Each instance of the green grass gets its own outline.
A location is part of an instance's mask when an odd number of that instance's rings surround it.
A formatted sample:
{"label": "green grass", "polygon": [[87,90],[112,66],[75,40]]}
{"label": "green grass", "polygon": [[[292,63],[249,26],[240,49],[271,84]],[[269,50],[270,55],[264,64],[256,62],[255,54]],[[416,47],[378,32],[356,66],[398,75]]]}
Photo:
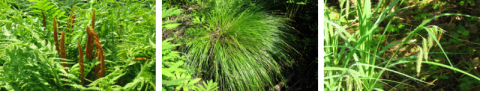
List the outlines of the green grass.
{"label": "green grass", "polygon": [[[417,55],[413,55],[402,58],[395,58],[395,56],[387,56],[387,58],[380,57],[386,49],[391,48],[388,45],[382,48],[380,42],[375,42],[375,40],[380,40],[385,37],[388,30],[383,30],[379,29],[380,23],[385,20],[390,20],[386,26],[390,28],[393,18],[387,18],[392,16],[395,12],[388,11],[402,1],[398,0],[394,0],[389,6],[381,7],[380,2],[376,7],[372,7],[372,3],[368,0],[361,3],[357,0],[359,6],[353,7],[340,7],[340,12],[335,16],[333,11],[325,10],[325,51],[327,55],[325,58],[325,90],[360,91],[365,90],[369,91],[374,89],[381,90],[390,90],[383,87],[390,87],[394,88],[402,85],[411,86],[404,82],[408,80],[412,80],[424,84],[430,84],[425,81],[417,78],[419,73],[422,72],[422,64],[426,64],[443,67],[462,73],[479,80],[477,77],[459,69],[454,67],[443,49],[441,45],[439,45],[442,54],[446,57],[448,64],[444,64],[433,62],[428,62],[429,58],[429,49],[432,48],[433,44],[440,44],[436,37],[442,34],[444,30],[432,25],[426,26],[427,23],[434,19],[442,16],[457,15],[469,17],[473,17],[468,15],[447,13],[448,14],[441,14],[430,18],[424,17],[425,20],[413,30],[408,35],[405,39],[406,41],[397,44],[406,44],[411,38],[421,38],[422,43],[413,45],[420,49],[419,50]],[[412,73],[403,73],[398,70],[393,70],[392,67],[399,64],[403,64],[405,63],[415,63],[416,74]],[[388,71],[408,78],[403,81],[398,81],[387,79],[381,79],[385,71]],[[345,28],[354,22],[358,22],[359,24],[358,29],[352,34],[348,33]],[[350,19],[345,16],[353,14],[359,19]],[[386,8],[385,11],[380,11],[380,13],[371,10],[372,8],[376,10],[380,8]],[[394,82],[399,84],[396,86],[391,86],[385,83],[388,82]],[[380,37],[374,37],[376,31],[382,31]],[[400,9],[396,9],[396,12],[411,7],[400,7]],[[397,48],[393,55],[395,55],[400,51]],[[348,11],[349,8],[354,8],[354,11]],[[427,33],[422,35],[420,31]]]}
{"label": "green grass", "polygon": [[[290,65],[293,61],[288,54],[295,51],[287,43],[286,39],[289,34],[284,32],[285,28],[284,22],[285,18],[267,13],[266,9],[267,3],[262,3],[246,0],[221,0],[211,2],[206,9],[204,14],[199,16],[205,18],[203,26],[192,28],[187,30],[186,38],[182,39],[185,46],[182,50],[187,54],[187,56],[191,61],[187,61],[187,68],[194,69],[205,78],[212,79],[219,84],[220,90],[241,90],[261,91],[272,86],[282,78],[280,70],[281,65]],[[199,18],[199,23],[203,20]]]}

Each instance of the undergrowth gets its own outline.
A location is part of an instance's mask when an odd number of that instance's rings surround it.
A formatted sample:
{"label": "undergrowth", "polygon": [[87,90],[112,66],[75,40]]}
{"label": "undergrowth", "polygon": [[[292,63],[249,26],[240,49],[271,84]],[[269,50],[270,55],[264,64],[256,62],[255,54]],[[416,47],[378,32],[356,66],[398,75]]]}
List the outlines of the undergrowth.
{"label": "undergrowth", "polygon": [[21,90],[109,90],[155,90],[155,5],[155,1],[151,0],[141,1],[96,1],[98,0],[84,1],[36,0],[8,0],[0,2],[1,6],[0,25],[0,53],[0,90],[16,91]]}

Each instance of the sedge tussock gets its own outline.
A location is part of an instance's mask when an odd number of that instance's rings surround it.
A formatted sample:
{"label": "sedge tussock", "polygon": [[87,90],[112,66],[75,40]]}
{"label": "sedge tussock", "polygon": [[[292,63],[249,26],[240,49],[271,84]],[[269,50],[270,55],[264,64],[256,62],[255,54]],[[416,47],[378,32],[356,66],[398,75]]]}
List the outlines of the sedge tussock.
{"label": "sedge tussock", "polygon": [[82,50],[80,42],[77,40],[78,46],[79,54],[78,58],[79,56],[79,60],[80,70],[79,68],[80,73],[81,73],[79,77],[83,86],[85,83],[84,74],[85,76],[84,69],[84,65],[83,54],[83,50]]}

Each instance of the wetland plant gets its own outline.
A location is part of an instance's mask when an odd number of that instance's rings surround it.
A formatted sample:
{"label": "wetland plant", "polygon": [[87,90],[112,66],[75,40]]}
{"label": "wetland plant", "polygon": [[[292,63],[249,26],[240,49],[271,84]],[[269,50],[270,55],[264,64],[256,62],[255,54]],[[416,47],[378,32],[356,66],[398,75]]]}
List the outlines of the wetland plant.
{"label": "wetland plant", "polygon": [[[290,37],[285,31],[284,17],[272,15],[266,12],[266,3],[260,3],[247,0],[219,0],[211,2],[207,8],[207,13],[201,17],[206,17],[206,22],[202,27],[198,27],[188,30],[186,34],[187,38],[183,40],[186,46],[182,49],[187,53],[187,57],[191,60],[187,64],[187,68],[195,69],[202,74],[204,78],[211,79],[219,83],[220,90],[251,91],[263,91],[267,87],[271,87],[282,78],[281,69],[281,65],[290,65],[294,62],[289,53],[296,50],[288,45],[286,39]],[[257,5],[252,4],[257,3]]]}

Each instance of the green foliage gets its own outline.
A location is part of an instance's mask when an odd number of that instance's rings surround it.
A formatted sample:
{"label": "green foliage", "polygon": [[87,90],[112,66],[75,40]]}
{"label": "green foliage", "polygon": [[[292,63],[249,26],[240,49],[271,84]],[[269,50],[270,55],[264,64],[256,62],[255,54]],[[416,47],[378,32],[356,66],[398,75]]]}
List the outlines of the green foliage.
{"label": "green foliage", "polygon": [[205,17],[203,17],[200,19],[199,17],[195,17],[193,20],[193,23],[198,24],[203,24],[205,21]]}
{"label": "green foliage", "polygon": [[[458,5],[463,6],[467,6],[467,4],[471,4],[475,5],[475,1],[473,0],[461,0],[458,4]],[[466,1],[466,2],[465,3],[465,1]]]}
{"label": "green foliage", "polygon": [[458,26],[459,31],[458,29],[457,32],[457,33],[461,34],[465,36],[468,36],[469,35],[469,31],[465,29],[465,27],[460,23]]}
{"label": "green foliage", "polygon": [[419,21],[425,19],[426,19],[432,15],[429,13],[421,13],[420,16],[415,16],[414,19],[415,21]]}
{"label": "green foliage", "polygon": [[460,38],[460,35],[456,34],[454,34],[452,39],[451,37],[449,40],[449,42],[451,42],[455,44],[462,43],[463,41],[463,40],[458,38]]}
{"label": "green foliage", "polygon": [[462,83],[457,86],[462,90],[465,90],[471,88],[472,86],[476,86],[476,85],[480,84],[480,81],[474,80],[470,77],[463,77],[459,79],[458,80]]}
{"label": "green foliage", "polygon": [[436,79],[437,78],[444,79],[448,79],[448,76],[442,75],[433,75],[432,78]]}
{"label": "green foliage", "polygon": [[[261,90],[265,90],[265,86],[272,86],[276,79],[281,78],[280,65],[289,65],[293,62],[288,53],[294,51],[287,43],[286,38],[290,38],[289,34],[284,32],[282,29],[287,29],[282,22],[284,22],[282,17],[270,14],[262,8],[267,3],[260,3],[247,0],[232,1],[224,0],[211,2],[204,15],[205,19],[206,24],[200,26],[186,31],[186,38],[181,42],[185,42],[185,47],[182,49],[190,60],[187,63],[187,68],[194,68],[195,71],[202,72],[203,77],[207,77],[214,80],[220,84],[225,84],[220,86],[219,90],[250,90],[254,91]],[[199,22],[204,20],[198,18]]]}
{"label": "green foliage", "polygon": [[56,17],[60,19],[66,17],[65,14],[67,12],[63,11],[60,11],[60,10],[59,6],[55,5],[55,4],[48,0],[27,0],[34,3],[33,4],[33,5],[29,7],[35,9],[31,11],[28,11],[34,14],[41,15],[42,15],[41,11],[42,9],[45,14],[45,16],[48,16],[50,21],[52,19],[54,18],[52,17]]}
{"label": "green foliage", "polygon": [[8,90],[51,90],[55,89],[60,88],[65,85],[61,80],[67,80],[60,77],[62,76],[57,74],[67,74],[61,66],[59,60],[55,60],[54,58],[48,57],[56,54],[52,48],[45,47],[39,48],[29,43],[25,44],[26,43],[19,43],[22,41],[12,41],[9,45],[5,46],[6,48],[6,52],[8,53],[5,57],[1,59],[7,61],[3,64],[0,79],[3,84],[4,84],[4,88]]}
{"label": "green foliage", "polygon": [[[9,0],[8,3],[14,7],[9,7],[0,9],[0,20],[0,54],[0,89],[13,90],[37,90],[41,91],[45,90],[50,91],[62,90],[103,90],[110,91],[125,90],[129,91],[134,90],[155,90],[155,42],[155,22],[155,2],[151,0],[131,2],[132,1],[105,1],[84,3],[83,1],[72,1],[30,0],[23,2]],[[96,10],[95,21],[95,31],[99,36],[100,42],[104,50],[106,65],[106,75],[102,78],[93,81],[86,79],[87,83],[82,86],[79,78],[78,47],[85,49],[86,33],[86,26],[90,26],[93,8]],[[61,64],[61,60],[55,47],[53,38],[52,21],[55,16],[60,19],[56,22],[60,22],[58,31],[65,30],[66,35],[65,39],[68,68],[64,68]],[[84,64],[85,68],[85,76],[92,76],[93,66],[101,63],[95,59],[92,60],[85,60]],[[72,6],[75,8],[73,13],[76,17],[74,25],[70,32],[66,32],[71,28],[66,28]],[[152,61],[137,61],[131,62],[137,57],[144,57]],[[45,17],[47,22],[46,27],[43,27],[43,19],[41,9],[45,13]],[[134,78],[132,79],[123,79],[119,81],[122,78]],[[65,86],[70,86],[70,88],[66,89]],[[82,45],[78,46],[77,41]],[[68,69],[68,73],[63,69]],[[116,6],[121,3],[120,7]]]}
{"label": "green foliage", "polygon": [[[162,19],[167,18],[174,15],[178,15],[178,14],[182,13],[181,9],[174,8],[166,9],[166,7],[163,7],[162,10]],[[164,28],[168,30],[171,29],[173,29],[179,26],[181,24],[179,23],[175,23],[175,21],[167,21],[162,23],[162,28]]]}
{"label": "green foliage", "polygon": [[191,89],[199,91],[214,91],[219,88],[217,87],[218,83],[214,82],[211,80],[207,82],[208,83],[203,82],[204,87],[198,87],[194,85],[202,79],[200,78],[192,79],[192,76],[180,65],[183,65],[185,60],[187,60],[185,56],[181,57],[177,51],[173,51],[173,48],[179,45],[180,44],[172,44],[168,41],[172,40],[172,38],[169,39],[167,39],[162,42],[162,83],[166,86],[162,86],[162,90],[168,91],[173,89],[178,90],[182,89],[187,90]]}

